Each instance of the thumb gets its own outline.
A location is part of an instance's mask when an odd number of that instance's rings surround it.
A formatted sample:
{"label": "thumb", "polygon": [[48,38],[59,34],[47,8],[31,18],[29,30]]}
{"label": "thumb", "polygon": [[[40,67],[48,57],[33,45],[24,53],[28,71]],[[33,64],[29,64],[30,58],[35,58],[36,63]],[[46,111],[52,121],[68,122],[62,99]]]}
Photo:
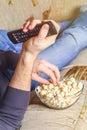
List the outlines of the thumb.
{"label": "thumb", "polygon": [[38,36],[39,39],[43,39],[47,36],[49,28],[49,25],[48,24],[44,24],[41,28],[39,33]]}

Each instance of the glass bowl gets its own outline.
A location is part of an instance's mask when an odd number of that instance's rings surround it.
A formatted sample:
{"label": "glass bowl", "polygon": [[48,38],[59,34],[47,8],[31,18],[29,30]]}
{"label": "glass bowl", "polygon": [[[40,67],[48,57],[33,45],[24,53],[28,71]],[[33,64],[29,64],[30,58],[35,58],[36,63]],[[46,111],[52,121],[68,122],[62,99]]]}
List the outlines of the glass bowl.
{"label": "glass bowl", "polygon": [[73,104],[78,100],[83,90],[84,86],[82,82],[73,78],[66,78],[68,79],[63,79],[62,82],[61,80],[57,86],[54,86],[51,82],[49,85],[45,85],[43,84],[39,86],[38,85],[35,89],[36,94],[39,98],[42,103],[51,108],[56,109],[64,109],[71,106]]}

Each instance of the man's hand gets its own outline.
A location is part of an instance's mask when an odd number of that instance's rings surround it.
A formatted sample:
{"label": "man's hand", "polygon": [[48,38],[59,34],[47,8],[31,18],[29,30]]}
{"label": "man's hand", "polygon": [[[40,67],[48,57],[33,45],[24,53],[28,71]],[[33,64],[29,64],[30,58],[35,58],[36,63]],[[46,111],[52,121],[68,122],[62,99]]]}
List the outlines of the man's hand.
{"label": "man's hand", "polygon": [[[44,24],[40,30],[40,31],[38,35],[39,36],[33,37],[24,43],[25,49],[30,52],[34,54],[35,53],[39,54],[37,53],[39,53],[46,48],[53,44],[54,44],[55,40],[56,40],[57,34],[55,35],[50,36],[46,37],[49,29],[49,25],[48,24]],[[30,30],[34,28],[36,25],[37,24],[41,22],[40,20],[34,20],[31,22],[26,22],[28,23],[24,24],[23,29],[24,31],[28,31],[30,28]],[[51,22],[53,23],[59,33],[59,28],[60,28],[56,22],[52,21]]]}
{"label": "man's hand", "polygon": [[44,21],[38,20],[31,20],[33,21],[28,21],[23,24],[22,28],[24,32],[26,32],[33,29],[36,25],[42,23],[40,22],[44,22],[51,21],[55,27],[58,32],[59,32],[60,27],[59,27],[58,23],[57,23],[53,20],[42,20]]}
{"label": "man's hand", "polygon": [[[39,53],[46,48],[53,44],[54,44],[55,40],[57,36],[57,34],[55,35],[50,36],[46,37],[49,29],[49,25],[48,24],[44,24],[40,30],[39,34],[38,35],[38,36],[33,37],[24,43],[23,48],[24,50],[24,47],[26,51],[31,53],[31,54],[35,55]],[[33,70],[32,79],[37,81],[41,83],[48,84],[49,84],[49,81],[48,81],[40,76],[39,77],[39,73],[41,73],[41,72],[45,74],[50,77],[50,78],[55,85],[59,80],[60,76],[60,74],[57,67],[55,65],[51,64],[46,61],[42,60],[36,60],[34,64]],[[36,25],[37,24],[41,23],[41,21],[39,20],[33,20],[31,23],[30,21],[26,23],[23,25],[23,29],[25,32],[29,30],[32,30]],[[57,31],[59,31],[59,27],[60,28],[57,23],[51,20],[51,21],[54,25],[56,27]]]}
{"label": "man's hand", "polygon": [[57,67],[58,66],[56,66],[52,64],[47,62],[47,61],[39,59],[35,60],[35,62],[33,68],[32,75],[32,79],[38,82],[45,84],[49,84],[49,81],[44,78],[42,78],[39,74],[39,73],[43,73],[50,77],[50,78],[54,85],[55,83],[55,86],[58,82],[60,77],[60,73]]}

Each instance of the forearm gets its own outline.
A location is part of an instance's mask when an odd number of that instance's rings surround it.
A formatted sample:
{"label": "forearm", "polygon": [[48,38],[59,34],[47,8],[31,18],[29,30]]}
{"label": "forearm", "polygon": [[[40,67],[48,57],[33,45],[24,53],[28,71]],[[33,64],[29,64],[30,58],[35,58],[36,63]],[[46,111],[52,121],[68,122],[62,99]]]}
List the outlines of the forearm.
{"label": "forearm", "polygon": [[[45,25],[43,25],[38,35],[38,36],[32,38],[25,42],[23,45],[21,54],[13,76],[9,84],[9,86],[5,94],[1,104],[0,111],[0,120],[11,126],[16,128],[16,127],[20,125],[20,123],[23,118],[23,116],[27,106],[29,98],[29,92],[31,88],[31,77],[33,65],[35,59],[38,54],[44,49],[48,47],[53,44],[57,36],[57,34],[53,36],[47,37],[46,37],[48,33],[49,27],[47,24]],[[58,24],[57,27],[58,28],[59,28]],[[17,99],[17,100],[15,99],[16,97]]]}
{"label": "forearm", "polygon": [[1,103],[0,112],[0,121],[3,122],[4,122],[10,126],[15,127],[15,128],[19,127],[20,123],[23,118],[25,112],[27,108],[27,106],[29,102],[30,92],[31,80],[31,76],[33,64],[34,60],[35,60],[36,56],[32,56],[30,53],[22,52],[20,56],[19,61],[13,76],[10,83],[9,82],[9,87],[7,89],[6,93],[5,93]]}
{"label": "forearm", "polygon": [[[8,85],[7,91],[6,91],[2,101],[0,105],[0,124],[2,124],[3,129],[7,124],[8,128],[12,127],[12,128],[16,128],[20,127],[21,121],[23,119],[24,115],[25,112],[29,103],[30,96],[30,92],[26,91],[24,91],[13,88],[9,86]],[[7,130],[6,128],[3,130]],[[8,130],[10,130],[9,128]],[[14,129],[10,129],[12,130]]]}
{"label": "forearm", "polygon": [[34,56],[30,53],[28,53],[22,52],[20,55],[19,61],[16,68],[13,76],[9,84],[9,86],[13,86],[13,88],[14,88],[26,91],[30,91],[31,81],[31,77],[33,65],[34,61],[36,57],[37,56]]}

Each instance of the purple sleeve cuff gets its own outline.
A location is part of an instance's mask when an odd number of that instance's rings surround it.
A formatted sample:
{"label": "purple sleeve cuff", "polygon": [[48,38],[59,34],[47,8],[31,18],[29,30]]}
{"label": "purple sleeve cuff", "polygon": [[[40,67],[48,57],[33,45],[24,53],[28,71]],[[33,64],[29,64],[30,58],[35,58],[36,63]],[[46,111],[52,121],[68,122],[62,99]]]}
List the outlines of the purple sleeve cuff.
{"label": "purple sleeve cuff", "polygon": [[22,108],[27,107],[28,103],[29,105],[30,96],[30,92],[29,91],[25,91],[10,87],[8,87],[5,94],[3,98],[3,103],[7,104],[9,106],[17,108]]}

